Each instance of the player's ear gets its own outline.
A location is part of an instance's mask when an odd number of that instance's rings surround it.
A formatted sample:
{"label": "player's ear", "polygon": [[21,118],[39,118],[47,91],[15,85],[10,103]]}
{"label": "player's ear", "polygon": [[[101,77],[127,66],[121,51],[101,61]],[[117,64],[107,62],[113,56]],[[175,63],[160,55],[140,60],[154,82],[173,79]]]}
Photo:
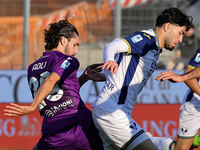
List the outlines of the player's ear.
{"label": "player's ear", "polygon": [[60,42],[62,46],[65,46],[66,42],[66,38],[63,36],[60,37]]}
{"label": "player's ear", "polygon": [[169,23],[165,23],[163,26],[164,31],[167,32],[170,28],[171,24]]}

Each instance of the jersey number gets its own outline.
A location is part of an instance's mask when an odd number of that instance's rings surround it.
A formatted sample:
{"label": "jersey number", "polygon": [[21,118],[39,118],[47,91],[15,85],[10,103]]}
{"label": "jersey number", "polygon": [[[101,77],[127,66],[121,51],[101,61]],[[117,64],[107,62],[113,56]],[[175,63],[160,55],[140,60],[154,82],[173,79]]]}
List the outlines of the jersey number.
{"label": "jersey number", "polygon": [[[39,88],[39,84],[40,85],[44,82],[45,78],[49,76],[50,74],[50,72],[46,71],[47,72],[42,72],[44,73],[40,74],[40,78],[38,82],[37,78],[33,77],[31,77],[29,81],[29,85],[30,87],[33,86],[33,88],[34,94],[33,92],[34,98]],[[61,90],[57,84],[56,84],[51,92],[46,98],[47,100],[52,101],[56,101],[60,99],[63,95],[63,93],[64,93],[62,89]],[[44,107],[46,106],[46,104],[44,100],[43,100],[38,107],[39,111],[40,110]]]}

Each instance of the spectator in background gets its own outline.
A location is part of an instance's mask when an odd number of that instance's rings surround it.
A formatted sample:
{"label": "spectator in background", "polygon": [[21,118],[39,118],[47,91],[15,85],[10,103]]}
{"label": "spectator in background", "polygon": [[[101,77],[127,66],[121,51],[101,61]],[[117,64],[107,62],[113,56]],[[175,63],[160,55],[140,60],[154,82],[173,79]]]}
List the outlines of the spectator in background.
{"label": "spectator in background", "polygon": [[192,24],[190,29],[186,32],[183,38],[182,43],[179,44],[174,51],[174,54],[172,55],[171,62],[170,60],[166,67],[167,70],[182,70],[186,68],[187,66],[187,64],[194,54],[195,44],[195,28],[193,24]]}
{"label": "spectator in background", "polygon": [[79,66],[79,61],[74,57],[78,53],[79,41],[79,34],[76,28],[67,21],[71,14],[67,14],[66,18],[55,23],[51,23],[49,29],[44,29],[45,45],[45,51],[42,56],[28,67],[28,81],[33,98],[33,103],[29,106],[23,106],[11,103],[11,105],[7,106],[4,115],[9,116],[23,116],[34,112],[38,108],[41,116],[43,117],[42,130],[42,136],[37,144],[33,149],[36,150],[72,150],[77,149],[92,150],[103,150],[103,145],[93,122],[91,112],[85,105],[81,99],[79,93],[80,86],[84,84],[90,78],[98,81],[98,64],[89,66],[83,74],[77,79],[77,73]]}

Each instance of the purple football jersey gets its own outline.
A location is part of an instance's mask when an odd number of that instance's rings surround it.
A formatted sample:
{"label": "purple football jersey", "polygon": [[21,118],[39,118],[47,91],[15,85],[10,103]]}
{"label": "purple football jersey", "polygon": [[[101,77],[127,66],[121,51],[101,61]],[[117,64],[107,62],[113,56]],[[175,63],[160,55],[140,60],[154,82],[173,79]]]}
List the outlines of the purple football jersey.
{"label": "purple football jersey", "polygon": [[86,119],[91,118],[91,111],[87,109],[80,97],[79,92],[80,87],[79,82],[77,76],[77,71],[79,67],[79,61],[74,57],[68,56],[58,51],[48,51],[43,53],[43,56],[30,65],[28,69],[28,81],[33,98],[34,97],[39,87],[43,82],[46,77],[47,77],[53,72],[57,73],[60,77],[60,81],[54,87],[52,91],[41,103],[38,108],[41,116],[43,117],[42,134],[45,135],[49,135],[53,134],[58,131],[79,121]]}
{"label": "purple football jersey", "polygon": [[57,132],[52,136],[42,136],[40,140],[37,145],[38,150],[76,150],[80,149],[85,150],[103,150],[103,144],[98,134],[98,131],[93,123],[93,121],[92,119],[88,119],[79,122],[70,127],[69,127]]}

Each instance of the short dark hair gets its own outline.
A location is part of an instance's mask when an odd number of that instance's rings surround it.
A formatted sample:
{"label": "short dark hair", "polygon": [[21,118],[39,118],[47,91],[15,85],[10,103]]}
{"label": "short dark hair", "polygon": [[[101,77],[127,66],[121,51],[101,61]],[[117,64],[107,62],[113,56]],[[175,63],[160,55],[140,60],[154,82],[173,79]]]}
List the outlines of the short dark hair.
{"label": "short dark hair", "polygon": [[157,18],[156,21],[156,26],[161,27],[163,24],[168,23],[174,24],[180,26],[186,26],[186,31],[188,31],[189,30],[193,20],[193,17],[183,13],[180,9],[173,7],[165,9]]}
{"label": "short dark hair", "polygon": [[68,22],[68,19],[71,15],[71,13],[68,13],[65,18],[64,20],[60,20],[59,22],[50,23],[49,25],[49,29],[44,29],[44,42],[46,43],[45,45],[45,49],[46,51],[51,50],[57,47],[60,39],[62,35],[63,36],[66,37],[70,42],[71,38],[75,37],[75,35],[76,33],[79,37],[79,34],[75,26]]}

